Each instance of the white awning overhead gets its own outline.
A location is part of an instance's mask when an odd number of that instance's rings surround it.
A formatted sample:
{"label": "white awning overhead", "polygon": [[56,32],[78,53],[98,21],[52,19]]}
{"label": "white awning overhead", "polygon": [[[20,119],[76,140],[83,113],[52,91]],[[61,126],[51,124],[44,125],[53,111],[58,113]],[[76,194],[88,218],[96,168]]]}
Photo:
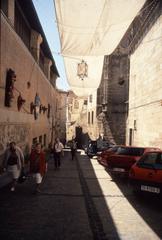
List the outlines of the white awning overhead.
{"label": "white awning overhead", "polygon": [[[55,0],[56,13],[57,17],[57,22],[60,36],[61,44],[61,51],[62,55],[66,57],[65,64],[66,66],[70,64],[70,58],[67,61],[68,57],[74,57],[80,58],[84,60],[83,56],[91,56],[93,59],[93,56],[102,56],[111,54],[115,49],[119,43],[129,26],[144,4],[145,0]],[[100,82],[102,69],[101,67],[100,58],[98,58],[98,62],[93,68],[99,67],[101,69],[100,76],[96,76],[96,81]],[[89,74],[89,78],[93,80],[91,88],[94,84],[94,79]],[[75,85],[79,84],[76,78]],[[67,75],[70,85],[71,81]],[[71,64],[73,64],[72,58],[71,59]],[[88,67],[90,63],[87,61]],[[67,74],[69,71],[67,68]]]}

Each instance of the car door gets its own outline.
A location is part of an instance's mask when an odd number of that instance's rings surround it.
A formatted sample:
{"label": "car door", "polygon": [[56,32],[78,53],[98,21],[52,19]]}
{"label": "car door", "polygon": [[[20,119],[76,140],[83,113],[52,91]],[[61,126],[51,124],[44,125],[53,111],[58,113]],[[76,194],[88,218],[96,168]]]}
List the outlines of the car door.
{"label": "car door", "polygon": [[159,153],[157,159],[156,160],[155,167],[156,173],[154,177],[154,179],[155,183],[159,183],[162,184],[162,153]]}

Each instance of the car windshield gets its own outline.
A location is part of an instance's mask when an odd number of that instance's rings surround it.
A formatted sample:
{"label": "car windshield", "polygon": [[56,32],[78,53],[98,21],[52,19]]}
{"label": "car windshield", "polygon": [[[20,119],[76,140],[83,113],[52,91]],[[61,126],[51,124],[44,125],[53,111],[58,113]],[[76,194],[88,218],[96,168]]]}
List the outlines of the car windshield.
{"label": "car windshield", "polygon": [[138,156],[139,156],[143,155],[144,151],[144,148],[133,148],[123,147],[119,147],[117,151],[117,154],[122,155]]}
{"label": "car windshield", "polygon": [[148,153],[141,158],[137,164],[138,166],[145,167],[152,167],[158,169],[162,169],[162,153],[158,153],[152,152],[150,153]]}

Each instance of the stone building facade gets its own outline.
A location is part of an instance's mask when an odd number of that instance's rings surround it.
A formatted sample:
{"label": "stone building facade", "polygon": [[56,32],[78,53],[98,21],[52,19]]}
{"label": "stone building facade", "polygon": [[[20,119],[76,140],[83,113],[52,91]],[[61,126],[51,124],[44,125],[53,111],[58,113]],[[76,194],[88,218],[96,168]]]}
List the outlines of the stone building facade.
{"label": "stone building facade", "polygon": [[[46,147],[55,134],[56,128],[53,131],[53,122],[55,122],[56,114],[56,100],[58,93],[55,83],[57,78],[59,75],[56,66],[40,23],[33,4],[31,0],[1,0],[1,35],[0,39],[1,41],[0,54],[1,58],[0,65],[0,153],[2,153],[8,142],[15,141],[25,151],[27,151],[35,141],[39,141]],[[59,108],[60,101],[57,104],[57,108]]]}
{"label": "stone building facade", "polygon": [[130,69],[129,92],[129,112],[127,124],[127,144],[139,145],[146,146],[156,146],[162,148],[162,130],[160,124],[162,120],[162,80],[161,82],[162,74],[162,47],[161,43],[162,35],[162,1],[154,1],[150,7],[148,14],[148,16],[143,25],[142,32],[134,41],[130,49],[131,53],[130,58]]}
{"label": "stone building facade", "polygon": [[[76,128],[79,127],[83,127],[85,121],[86,115],[86,111],[85,113],[83,109],[84,99],[77,96],[71,91],[68,92],[67,101],[67,113],[66,130],[66,140],[68,141],[72,139],[72,137],[76,137]],[[82,118],[81,116],[82,114]]]}
{"label": "stone building facade", "polygon": [[87,103],[87,122],[86,120],[87,127],[86,129],[89,136],[91,140],[95,140],[98,139],[99,136],[102,135],[103,132],[101,126],[100,128],[99,122],[97,118],[97,90],[93,92],[88,96]]}
{"label": "stone building facade", "polygon": [[99,136],[103,132],[102,130],[102,126],[100,126],[100,122],[98,121],[97,116],[96,110],[97,110],[96,106],[97,102],[97,91],[95,91],[86,97],[80,97],[76,96],[73,92],[69,92],[67,99],[67,125],[66,123],[67,129],[67,141],[72,139],[73,135],[77,140],[77,143],[78,141],[80,147],[82,147],[87,144],[89,139],[93,140],[97,140]]}
{"label": "stone building facade", "polygon": [[57,92],[56,101],[56,107],[54,127],[55,137],[59,137],[61,141],[65,144],[66,138],[66,128],[67,110],[67,92],[62,90],[58,90]]}
{"label": "stone building facade", "polygon": [[141,146],[153,146],[162,147],[161,138],[161,130],[159,122],[161,121],[161,104],[162,88],[160,79],[161,75],[161,33],[162,23],[161,19],[162,9],[162,1],[158,0],[147,0],[140,12],[133,21],[131,25],[122,39],[117,48],[112,55],[105,57],[102,80],[98,92],[98,107],[97,114],[103,125],[104,133],[109,141],[119,144],[123,144]]}
{"label": "stone building facade", "polygon": [[102,126],[104,136],[109,142],[117,144],[124,144],[126,140],[126,125],[127,111],[128,91],[128,87],[129,59],[127,55],[123,54],[118,50],[109,56],[105,56],[104,61],[103,72],[101,82],[97,92],[97,116],[99,121]]}

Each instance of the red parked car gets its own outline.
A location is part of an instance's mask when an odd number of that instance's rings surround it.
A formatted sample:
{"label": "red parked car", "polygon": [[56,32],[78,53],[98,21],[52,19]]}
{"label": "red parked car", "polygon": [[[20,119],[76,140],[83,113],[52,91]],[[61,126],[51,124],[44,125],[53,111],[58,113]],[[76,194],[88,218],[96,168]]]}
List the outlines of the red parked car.
{"label": "red parked car", "polygon": [[133,164],[137,162],[141,157],[144,153],[152,151],[161,150],[157,148],[145,147],[138,147],[126,146],[124,147],[120,147],[115,154],[108,157],[107,160],[107,165],[108,171],[110,171],[112,173],[118,173],[126,175],[128,175],[129,171]]}
{"label": "red parked car", "polygon": [[109,156],[115,154],[117,151],[121,146],[115,145],[110,148],[102,152],[101,153],[98,157],[98,162],[102,165],[106,167],[109,166],[107,164],[107,160]]}
{"label": "red parked car", "polygon": [[158,151],[153,151],[155,152],[149,152],[145,154],[144,155],[139,161],[132,166],[130,171],[129,176],[131,181],[130,181],[132,185],[135,192],[147,192],[156,194],[162,196],[162,151],[156,152]]}

